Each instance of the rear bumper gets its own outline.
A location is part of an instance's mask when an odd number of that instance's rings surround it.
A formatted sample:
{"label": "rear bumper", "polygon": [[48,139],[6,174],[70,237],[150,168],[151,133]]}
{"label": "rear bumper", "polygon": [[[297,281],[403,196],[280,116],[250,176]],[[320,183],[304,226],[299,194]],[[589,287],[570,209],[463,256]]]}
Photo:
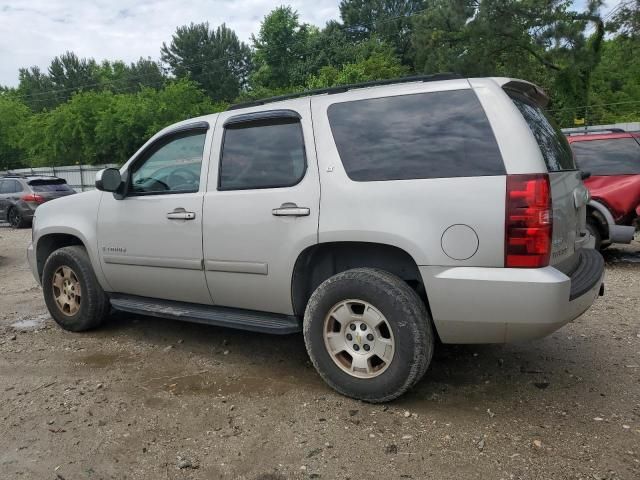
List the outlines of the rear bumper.
{"label": "rear bumper", "polygon": [[613,243],[618,243],[629,244],[633,239],[635,231],[635,227],[633,226],[610,224],[609,227],[609,240]]}
{"label": "rear bumper", "polygon": [[590,307],[599,293],[604,279],[604,262],[600,254],[594,250],[584,249],[580,251],[580,261],[575,271],[569,276],[550,266],[538,269],[485,268],[479,267],[419,267],[425,283],[434,322],[441,340],[445,343],[504,343],[539,338],[549,334],[578,317]]}

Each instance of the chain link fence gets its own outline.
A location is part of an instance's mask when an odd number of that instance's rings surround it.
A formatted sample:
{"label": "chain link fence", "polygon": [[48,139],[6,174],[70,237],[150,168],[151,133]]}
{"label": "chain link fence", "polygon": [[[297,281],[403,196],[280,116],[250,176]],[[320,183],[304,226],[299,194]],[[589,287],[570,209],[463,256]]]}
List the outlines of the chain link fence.
{"label": "chain link fence", "polygon": [[42,175],[53,176],[64,179],[70,187],[79,192],[95,189],[95,179],[97,171],[110,167],[118,167],[118,164],[107,164],[105,165],[81,165],[50,167],[39,167],[31,168],[13,169],[8,172],[0,172],[0,175],[4,173],[12,173],[28,175]]}

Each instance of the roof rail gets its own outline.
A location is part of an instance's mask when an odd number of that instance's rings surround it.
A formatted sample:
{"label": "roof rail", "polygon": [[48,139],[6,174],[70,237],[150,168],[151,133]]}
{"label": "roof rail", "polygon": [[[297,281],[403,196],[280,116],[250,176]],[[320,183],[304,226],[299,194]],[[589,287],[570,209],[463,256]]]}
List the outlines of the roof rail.
{"label": "roof rail", "polygon": [[582,135],[587,135],[597,133],[627,133],[625,129],[619,128],[609,128],[607,129],[590,129],[579,131],[573,131],[565,132],[565,135],[569,136]]}
{"label": "roof rail", "polygon": [[453,73],[441,73],[437,74],[413,76],[400,78],[370,81],[366,82],[336,86],[327,88],[307,90],[300,92],[271,97],[263,99],[235,104],[231,105],[227,110],[234,110],[256,106],[286,100],[315,95],[343,93],[349,90],[377,86],[415,82],[426,82],[457,79],[465,78],[460,75]]}
{"label": "roof rail", "polygon": [[6,178],[25,178],[25,175],[21,173],[9,172],[0,175],[1,177]]}

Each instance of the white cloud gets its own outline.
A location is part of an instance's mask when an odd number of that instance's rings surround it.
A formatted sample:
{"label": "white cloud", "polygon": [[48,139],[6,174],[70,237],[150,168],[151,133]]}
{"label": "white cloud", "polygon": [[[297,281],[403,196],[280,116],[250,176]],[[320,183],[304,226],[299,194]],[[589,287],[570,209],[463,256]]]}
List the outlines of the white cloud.
{"label": "white cloud", "polygon": [[81,57],[92,57],[97,60],[108,59],[122,59],[128,62],[144,57],[158,58],[162,42],[169,42],[177,26],[207,21],[213,26],[225,23],[236,32],[242,40],[247,41],[259,28],[260,22],[269,11],[282,4],[289,4],[299,12],[302,21],[321,26],[328,20],[339,18],[338,0],[292,1],[260,0],[120,0],[0,0],[0,85],[16,86],[18,82],[18,68],[36,65],[45,70],[52,58],[68,50],[73,51]]}

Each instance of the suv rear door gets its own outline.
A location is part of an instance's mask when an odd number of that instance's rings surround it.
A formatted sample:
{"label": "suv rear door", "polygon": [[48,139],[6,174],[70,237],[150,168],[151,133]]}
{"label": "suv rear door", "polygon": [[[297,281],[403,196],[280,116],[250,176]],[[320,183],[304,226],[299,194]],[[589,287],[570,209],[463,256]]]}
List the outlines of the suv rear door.
{"label": "suv rear door", "polygon": [[586,207],[588,200],[588,192],[581,180],[581,173],[577,168],[569,145],[565,137],[550,118],[546,115],[541,107],[523,95],[513,92],[508,92],[512,100],[524,118],[537,142],[546,165],[550,179],[553,214],[552,248],[550,264],[565,272],[571,271],[574,267],[577,257],[573,255],[588,239],[585,229]]}
{"label": "suv rear door", "polygon": [[309,99],[300,99],[287,102],[285,107],[269,104],[240,113],[232,110],[220,113],[214,134],[207,191],[204,202],[203,246],[206,278],[214,303],[218,305],[288,314],[293,314],[291,295],[291,278],[296,259],[302,250],[317,243],[320,192]]}

